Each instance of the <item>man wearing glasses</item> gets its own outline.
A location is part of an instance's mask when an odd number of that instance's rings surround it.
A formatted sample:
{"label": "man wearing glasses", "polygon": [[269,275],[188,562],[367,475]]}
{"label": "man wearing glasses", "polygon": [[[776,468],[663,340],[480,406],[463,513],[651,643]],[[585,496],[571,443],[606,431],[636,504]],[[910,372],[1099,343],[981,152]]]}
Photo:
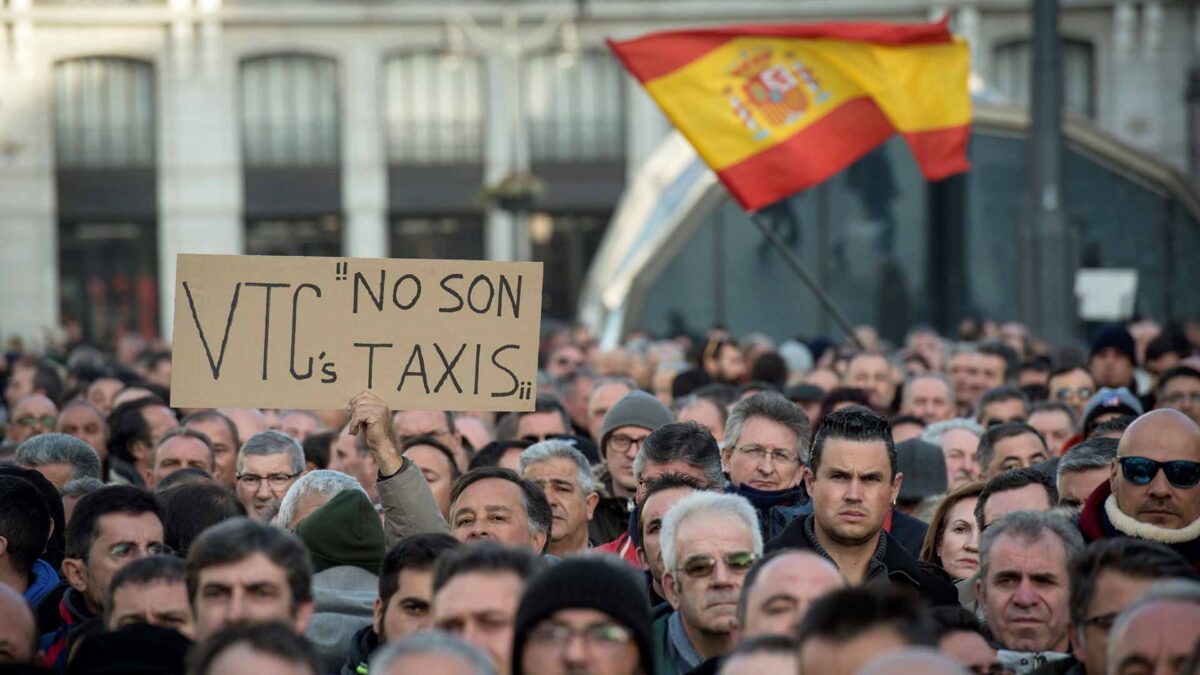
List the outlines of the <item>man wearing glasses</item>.
{"label": "man wearing glasses", "polygon": [[1050,400],[1065,403],[1073,408],[1078,419],[1082,420],[1084,408],[1089,399],[1095,394],[1097,387],[1094,379],[1090,372],[1084,366],[1071,366],[1052,371],[1047,381]]}
{"label": "man wearing glasses", "polygon": [[32,437],[50,432],[55,428],[58,412],[57,406],[48,398],[40,394],[34,394],[25,398],[16,406],[6,432],[7,440],[20,444]]}
{"label": "man wearing glasses", "polygon": [[[130,486],[109,486],[86,495],[78,502],[66,531],[66,556],[61,566],[69,587],[62,595],[55,618],[60,621],[54,626],[43,626],[39,646],[44,655],[43,666],[62,672],[66,664],[68,639],[73,629],[81,623],[101,614],[108,597],[109,586],[115,574],[127,564],[142,557],[170,553],[163,541],[163,529],[158,506],[154,496],[142,489]],[[47,612],[39,611],[38,616],[45,616]]]}
{"label": "man wearing glasses", "polygon": [[1175,409],[1185,414],[1193,421],[1200,425],[1200,371],[1186,366],[1178,366],[1163,373],[1159,381],[1156,392],[1156,408]]}
{"label": "man wearing glasses", "polygon": [[280,432],[268,430],[254,435],[239,450],[237,463],[236,484],[237,495],[249,514],[260,520],[269,519],[277,502],[281,500],[298,476],[302,475],[305,465],[302,447],[296,440]]}
{"label": "man wearing glasses", "polygon": [[1168,544],[1195,566],[1200,564],[1200,426],[1178,410],[1162,409],[1145,414],[1130,425],[1119,443],[1117,457],[1112,466],[1110,480],[1096,489],[1087,500],[1080,515],[1079,527],[1087,542],[1127,535]]}
{"label": "man wearing glasses", "polygon": [[725,654],[735,645],[737,605],[746,574],[763,552],[763,543],[756,513],[748,501],[740,496],[710,492],[695,492],[684,497],[669,510],[664,518],[660,539],[664,567],[663,590],[674,611],[654,621],[655,671],[660,675],[676,675],[690,671],[706,660]]}

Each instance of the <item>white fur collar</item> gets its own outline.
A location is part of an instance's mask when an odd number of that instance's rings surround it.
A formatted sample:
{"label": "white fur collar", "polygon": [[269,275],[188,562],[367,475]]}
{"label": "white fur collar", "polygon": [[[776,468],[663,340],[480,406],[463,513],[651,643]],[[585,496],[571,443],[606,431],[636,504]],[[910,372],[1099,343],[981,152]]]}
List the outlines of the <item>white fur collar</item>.
{"label": "white fur collar", "polygon": [[1181,529],[1172,529],[1141,522],[1122,512],[1117,504],[1115,495],[1109,495],[1104,504],[1105,511],[1110,521],[1117,530],[1128,536],[1146,539],[1165,544],[1181,544],[1200,538],[1200,518]]}

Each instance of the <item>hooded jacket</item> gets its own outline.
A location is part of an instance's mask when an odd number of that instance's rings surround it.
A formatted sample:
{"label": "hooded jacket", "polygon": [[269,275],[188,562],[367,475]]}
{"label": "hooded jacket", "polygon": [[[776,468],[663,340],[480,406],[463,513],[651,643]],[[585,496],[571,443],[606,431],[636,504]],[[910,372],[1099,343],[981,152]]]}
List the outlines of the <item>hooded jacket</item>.
{"label": "hooded jacket", "polygon": [[1200,571],[1200,519],[1181,529],[1170,529],[1140,522],[1120,510],[1115,497],[1111,492],[1111,483],[1105,480],[1088,498],[1079,514],[1078,525],[1085,542],[1124,536],[1136,537],[1164,544],[1175,550]]}
{"label": "hooded jacket", "polygon": [[30,607],[35,607],[57,587],[60,580],[54,568],[46,561],[40,558],[35,561],[30,574],[30,583],[23,595]]}
{"label": "hooded jacket", "polygon": [[57,627],[41,635],[39,639],[39,649],[43,654],[41,665],[58,673],[66,672],[69,639],[73,630],[79,625],[95,616],[87,608],[82,594],[73,587],[67,587],[58,603],[58,617],[60,621]]}

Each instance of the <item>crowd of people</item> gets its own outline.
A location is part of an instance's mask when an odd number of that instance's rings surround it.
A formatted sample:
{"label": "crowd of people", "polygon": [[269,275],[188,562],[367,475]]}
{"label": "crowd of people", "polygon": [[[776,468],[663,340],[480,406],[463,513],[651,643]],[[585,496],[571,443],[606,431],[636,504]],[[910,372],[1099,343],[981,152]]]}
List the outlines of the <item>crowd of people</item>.
{"label": "crowd of people", "polygon": [[843,342],[731,335],[727,330],[663,339],[632,333],[620,347],[603,350],[582,327],[545,325],[534,410],[507,413],[395,410],[369,390],[335,410],[179,409],[170,406],[171,353],[166,346],[125,335],[109,353],[83,343],[28,351],[15,345],[2,358],[4,443],[0,444],[0,673],[225,673],[578,675],[1003,673],[1080,674],[1200,673],[1200,323],[1165,327],[1144,320],[1099,327],[1087,346],[1046,344],[1021,325],[966,321],[950,339],[922,326],[893,346],[864,326]]}

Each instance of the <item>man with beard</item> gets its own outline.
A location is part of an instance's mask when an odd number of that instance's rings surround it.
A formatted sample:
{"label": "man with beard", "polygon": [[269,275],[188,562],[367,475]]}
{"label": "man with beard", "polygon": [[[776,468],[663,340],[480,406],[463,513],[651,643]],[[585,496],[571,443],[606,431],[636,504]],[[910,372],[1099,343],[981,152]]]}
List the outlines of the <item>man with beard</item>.
{"label": "man with beard", "polygon": [[748,372],[743,353],[734,340],[727,339],[711,339],[706,346],[702,356],[701,363],[704,370],[714,381],[734,385],[740,384],[745,378]]}

